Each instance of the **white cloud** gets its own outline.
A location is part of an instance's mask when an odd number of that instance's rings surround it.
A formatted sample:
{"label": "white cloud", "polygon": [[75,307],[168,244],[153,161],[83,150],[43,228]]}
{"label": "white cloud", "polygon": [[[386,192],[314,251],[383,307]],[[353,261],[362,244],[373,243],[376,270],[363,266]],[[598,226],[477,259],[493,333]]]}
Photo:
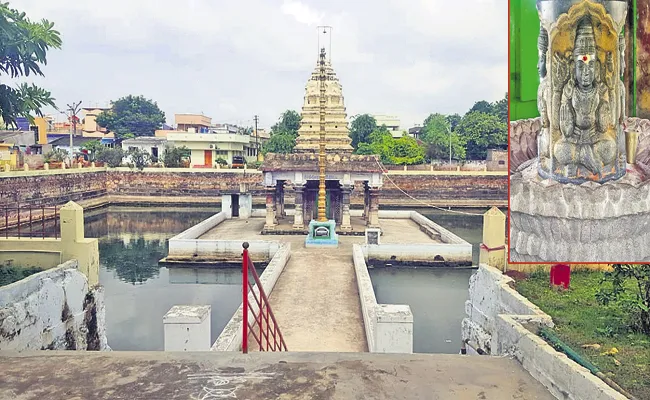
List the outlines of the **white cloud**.
{"label": "white cloud", "polygon": [[142,94],[156,100],[173,123],[173,113],[202,111],[218,122],[250,121],[255,113],[260,115],[262,126],[271,126],[283,110],[301,107],[305,83],[316,63],[318,34],[315,27],[321,24],[333,26],[332,61],[343,86],[349,113],[385,113],[399,115],[405,125],[420,122],[431,112],[465,113],[476,100],[499,100],[507,89],[507,0],[468,0],[464,2],[449,2],[445,0],[380,0],[369,2],[342,0],[188,0],[183,3],[170,0],[22,0],[14,5],[24,11],[34,20],[45,18],[53,21],[63,37],[64,49],[50,52],[44,78],[36,80],[52,92],[61,104],[80,99],[88,103],[105,102],[129,94]]}

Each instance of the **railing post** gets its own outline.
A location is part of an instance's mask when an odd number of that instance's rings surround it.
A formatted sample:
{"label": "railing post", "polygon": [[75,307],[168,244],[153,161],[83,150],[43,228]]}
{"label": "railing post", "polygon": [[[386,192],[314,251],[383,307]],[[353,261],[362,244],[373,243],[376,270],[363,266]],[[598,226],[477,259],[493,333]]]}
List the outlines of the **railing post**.
{"label": "railing post", "polygon": [[248,251],[249,243],[244,241],[243,246],[242,272],[243,286],[243,297],[242,301],[243,307],[243,324],[242,351],[245,355],[248,351],[248,272],[249,256]]}

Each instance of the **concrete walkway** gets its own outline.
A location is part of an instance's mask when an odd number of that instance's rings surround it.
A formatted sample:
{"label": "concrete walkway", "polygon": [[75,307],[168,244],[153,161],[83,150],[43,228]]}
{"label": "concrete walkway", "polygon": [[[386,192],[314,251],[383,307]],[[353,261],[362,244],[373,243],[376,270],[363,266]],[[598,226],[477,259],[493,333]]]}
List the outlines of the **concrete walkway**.
{"label": "concrete walkway", "polygon": [[[260,235],[264,224],[264,218],[251,218],[247,220],[234,219],[226,221],[202,235],[201,239],[227,238],[231,240],[266,240],[291,243],[291,259],[280,276],[270,296],[271,306],[289,351],[340,352],[363,352],[368,351],[352,256],[352,246],[356,243],[364,243],[364,236],[339,236],[339,248],[304,248],[305,235]],[[409,242],[436,243],[430,237],[421,231],[416,223],[407,219],[381,219],[380,223],[386,231],[382,238],[383,243],[405,243]],[[280,220],[280,224],[290,226],[291,216]]]}
{"label": "concrete walkway", "polygon": [[292,243],[292,254],[270,297],[272,308],[290,351],[367,352],[367,346],[354,268],[352,261],[352,240],[342,240],[338,249],[317,249],[304,247],[304,237],[299,235],[297,243]]}
{"label": "concrete walkway", "polygon": [[206,352],[198,353],[130,352],[107,352],[43,351],[18,354],[0,353],[0,399],[29,400],[43,399],[54,400],[89,399],[133,400],[148,399],[324,399],[456,399],[461,400],[490,399],[550,400],[554,398],[514,360],[481,356],[433,355],[415,354],[411,355],[318,353],[253,353],[249,354]]}

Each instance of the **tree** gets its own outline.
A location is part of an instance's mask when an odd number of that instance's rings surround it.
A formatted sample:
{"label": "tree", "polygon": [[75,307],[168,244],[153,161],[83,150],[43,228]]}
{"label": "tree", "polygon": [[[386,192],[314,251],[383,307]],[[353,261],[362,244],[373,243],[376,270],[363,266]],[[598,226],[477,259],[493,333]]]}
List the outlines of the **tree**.
{"label": "tree", "polygon": [[611,302],[619,302],[622,308],[629,311],[630,324],[633,329],[638,330],[646,334],[650,334],[650,269],[647,265],[631,264],[612,264],[613,271],[605,273],[601,284],[605,284],[595,296],[602,304],[607,305]]}
{"label": "tree", "polygon": [[122,162],[124,154],[123,149],[118,147],[114,148],[105,147],[99,151],[97,155],[97,160],[106,164],[110,167],[114,168],[120,166]]}
{"label": "tree", "polygon": [[82,145],[82,149],[84,149],[88,151],[89,155],[89,161],[96,161],[96,157],[98,152],[105,147],[101,144],[101,140],[93,140],[87,142]]}
{"label": "tree", "polygon": [[449,128],[452,120],[456,118],[453,116],[446,116],[442,114],[437,113],[429,115],[425,120],[420,138],[426,145],[427,160],[448,159],[449,153],[450,135],[451,137],[452,157],[463,161],[466,155],[465,144],[457,132],[449,132]]}
{"label": "tree", "polygon": [[487,155],[487,149],[492,148],[503,148],[507,146],[507,124],[494,115],[477,112],[470,112],[463,117],[456,130],[460,137],[466,144],[467,159],[484,160]]}
{"label": "tree", "polygon": [[297,136],[300,125],[301,117],[299,113],[293,110],[286,110],[280,117],[278,123],[274,124],[271,128],[271,135],[279,133],[291,133],[294,137]]}
{"label": "tree", "polygon": [[498,117],[501,122],[508,123],[508,94],[506,91],[504,98],[492,104],[492,113]]}
{"label": "tree", "polygon": [[131,137],[148,136],[154,136],[155,130],[160,128],[165,121],[165,113],[159,109],[157,103],[142,96],[135,96],[129,95],[111,103],[111,109],[101,112],[96,118],[97,124],[115,133],[116,137],[122,139]]}
{"label": "tree", "polygon": [[459,114],[455,113],[455,114],[448,115],[447,118],[448,122],[450,123],[452,132],[455,131],[455,130],[457,126],[460,122],[462,118]]}
{"label": "tree", "polygon": [[376,121],[374,117],[368,114],[361,114],[353,117],[351,124],[350,131],[350,136],[352,139],[352,145],[356,150],[360,143],[368,143],[370,134],[376,130],[377,126]]}
{"label": "tree", "polygon": [[296,136],[290,133],[283,132],[281,133],[274,133],[266,143],[262,147],[262,154],[271,153],[291,153],[296,144]]}
{"label": "tree", "polygon": [[167,146],[163,152],[163,158],[162,160],[165,167],[172,168],[178,168],[183,166],[183,158],[187,157],[189,152],[188,148],[184,146],[180,147],[173,147]]}
{"label": "tree", "polygon": [[126,154],[129,159],[129,167],[132,168],[134,167],[141,171],[151,162],[151,158],[149,153],[145,150],[138,147],[133,147],[135,148],[130,149]]}
{"label": "tree", "polygon": [[[5,81],[9,78],[29,77],[31,75],[37,75],[44,76],[40,66],[48,64],[46,57],[48,50],[60,48],[62,43],[59,32],[53,29],[54,24],[46,20],[38,22],[30,22],[25,13],[9,8],[8,3],[0,4],[0,75]],[[0,87],[0,116],[6,125],[16,125],[16,117],[24,117],[33,122],[32,112],[42,117],[42,107],[49,106],[56,108],[55,101],[50,92],[38,87],[33,84],[21,83],[15,88],[3,83]]]}
{"label": "tree", "polygon": [[380,156],[382,163],[386,164],[405,165],[419,164],[424,162],[424,150],[413,137],[405,136],[398,138],[393,138],[390,132],[383,126],[371,133],[368,137],[369,142],[360,143],[358,148],[355,154],[375,154]]}
{"label": "tree", "polygon": [[493,112],[493,108],[492,104],[484,100],[483,100],[476,102],[473,106],[468,112],[468,113],[477,112],[481,112],[487,114],[492,114]]}

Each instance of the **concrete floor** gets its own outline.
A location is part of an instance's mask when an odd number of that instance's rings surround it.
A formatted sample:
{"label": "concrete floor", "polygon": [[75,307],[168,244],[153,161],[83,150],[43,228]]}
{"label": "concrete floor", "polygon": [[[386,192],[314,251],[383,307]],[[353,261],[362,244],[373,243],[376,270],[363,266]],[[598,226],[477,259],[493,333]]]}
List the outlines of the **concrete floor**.
{"label": "concrete floor", "polygon": [[514,360],[484,356],[434,355],[415,354],[411,355],[316,353],[253,353],[249,354],[208,352],[182,353],[148,352],[106,352],[42,351],[21,354],[0,352],[0,398],[17,400],[128,399],[324,399],[456,399],[461,400],[490,399],[550,400],[554,398]]}
{"label": "concrete floor", "polygon": [[[365,242],[365,238],[361,236],[339,236],[339,248],[304,248],[305,235],[260,235],[264,222],[264,218],[252,218],[247,220],[236,219],[228,220],[202,235],[200,239],[257,240],[267,240],[291,243],[291,258],[281,275],[270,297],[271,306],[289,351],[347,352],[367,352],[367,346],[354,268],[352,260],[352,244]],[[434,242],[428,235],[420,231],[419,226],[411,220],[382,219],[379,224],[384,228],[383,243],[403,243]],[[293,218],[289,217],[280,221],[287,226]],[[353,223],[360,224],[361,218],[356,218]]]}

